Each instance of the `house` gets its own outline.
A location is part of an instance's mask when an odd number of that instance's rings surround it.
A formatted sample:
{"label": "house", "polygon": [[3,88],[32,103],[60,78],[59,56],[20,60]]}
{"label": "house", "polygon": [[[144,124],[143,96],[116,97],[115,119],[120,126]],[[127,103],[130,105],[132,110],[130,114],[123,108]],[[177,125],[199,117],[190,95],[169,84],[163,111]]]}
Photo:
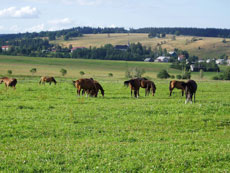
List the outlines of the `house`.
{"label": "house", "polygon": [[81,49],[85,49],[85,47],[73,47],[71,50],[71,54],[74,50]]}
{"label": "house", "polygon": [[156,58],[155,62],[169,62],[170,57],[160,56],[157,58]]}
{"label": "house", "polygon": [[206,61],[201,59],[197,61],[199,62],[197,63],[204,63]]}
{"label": "house", "polygon": [[0,47],[2,48],[2,51],[8,51],[10,47],[10,46],[7,45],[5,46]]}
{"label": "house", "polygon": [[177,55],[175,51],[172,51],[168,52],[169,56],[176,56]]}
{"label": "house", "polygon": [[185,59],[185,56],[183,55],[179,55],[178,57],[178,61],[181,61]]}
{"label": "house", "polygon": [[153,59],[151,58],[146,58],[145,57],[144,62],[153,62]]}
{"label": "house", "polygon": [[224,64],[225,62],[225,60],[223,59],[217,59],[216,62],[216,64]]}
{"label": "house", "polygon": [[114,49],[115,48],[116,50],[120,50],[125,51],[130,47],[127,45],[115,45]]}
{"label": "house", "polygon": [[230,66],[230,59],[227,60],[227,65]]}

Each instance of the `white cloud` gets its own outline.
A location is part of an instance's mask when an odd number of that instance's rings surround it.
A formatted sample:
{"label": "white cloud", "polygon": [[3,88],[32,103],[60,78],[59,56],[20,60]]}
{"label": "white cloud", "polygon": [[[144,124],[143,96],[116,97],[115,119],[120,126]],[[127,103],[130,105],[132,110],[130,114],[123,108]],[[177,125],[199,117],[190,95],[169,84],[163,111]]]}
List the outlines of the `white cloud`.
{"label": "white cloud", "polygon": [[20,27],[18,25],[14,25],[10,27],[9,30],[10,31],[13,33],[17,33],[21,31]]}
{"label": "white cloud", "polygon": [[52,20],[47,23],[49,23],[53,25],[67,25],[72,23],[72,20],[68,18],[64,18],[62,19],[58,19]]}
{"label": "white cloud", "polygon": [[37,18],[39,14],[38,10],[34,7],[26,6],[21,8],[11,7],[7,8],[2,10],[0,10],[0,17],[3,18]]}
{"label": "white cloud", "polygon": [[44,24],[41,24],[33,26],[25,31],[29,32],[38,32],[46,30],[45,29],[45,25]]}
{"label": "white cloud", "polygon": [[4,27],[0,25],[0,30],[3,30],[4,28]]}

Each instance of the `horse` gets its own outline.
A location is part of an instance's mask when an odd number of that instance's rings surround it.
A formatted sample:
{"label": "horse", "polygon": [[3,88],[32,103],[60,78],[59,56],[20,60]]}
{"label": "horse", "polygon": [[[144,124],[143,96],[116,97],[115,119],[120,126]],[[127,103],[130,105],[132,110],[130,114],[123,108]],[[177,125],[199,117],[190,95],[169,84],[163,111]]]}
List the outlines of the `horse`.
{"label": "horse", "polygon": [[197,88],[197,83],[193,80],[189,80],[189,81],[183,84],[184,88],[185,88],[186,98],[185,104],[189,103],[188,102],[189,100],[192,104],[193,94],[194,96],[194,104],[195,102],[195,95]]}
{"label": "horse", "polygon": [[96,98],[99,91],[100,90],[102,96],[104,97],[104,89],[103,88],[98,81],[97,81],[92,78],[89,78],[94,82],[96,89],[96,93],[94,93],[94,90],[89,91],[91,90],[84,90],[83,88],[82,94],[83,96],[86,91],[87,93],[88,94],[92,96],[96,95]]}
{"label": "horse", "polygon": [[77,95],[80,96],[80,94],[81,90],[86,91],[87,91],[87,97],[89,92],[90,96],[98,97],[97,96],[97,91],[96,86],[93,80],[87,78],[83,78],[75,81],[73,81],[73,85],[77,88]]}
{"label": "horse", "polygon": [[147,80],[141,80],[141,87],[144,88],[145,88],[145,96],[149,95],[150,91],[150,88],[152,92],[152,96],[154,96],[156,89],[156,87],[153,81]]}
{"label": "horse", "polygon": [[57,82],[56,81],[54,78],[55,77],[44,76],[40,78],[39,84],[43,83],[41,84],[49,83],[51,85],[52,82],[56,85]]}
{"label": "horse", "polygon": [[182,97],[184,94],[185,87],[184,86],[185,82],[181,81],[172,80],[174,81],[170,81],[169,87],[170,95],[170,97],[174,88],[181,89],[182,91]]}
{"label": "horse", "polygon": [[131,98],[132,96],[132,92],[134,89],[134,95],[137,99],[139,96],[139,90],[141,85],[140,82],[142,80],[136,79],[130,79],[132,80],[124,81],[124,85],[128,87],[129,85],[131,89]]}
{"label": "horse", "polygon": [[0,78],[0,83],[1,85],[4,81],[6,88],[13,87],[11,88],[17,89],[15,87],[17,83],[17,79],[13,78],[3,77],[4,78]]}

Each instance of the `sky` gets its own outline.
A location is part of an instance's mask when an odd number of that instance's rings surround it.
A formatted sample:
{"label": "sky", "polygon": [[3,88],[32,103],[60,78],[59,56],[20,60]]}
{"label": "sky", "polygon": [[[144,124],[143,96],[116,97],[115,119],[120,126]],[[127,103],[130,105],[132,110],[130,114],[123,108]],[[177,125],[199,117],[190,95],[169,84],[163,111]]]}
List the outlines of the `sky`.
{"label": "sky", "polygon": [[46,31],[51,31],[81,26],[100,27],[123,27],[127,29],[132,28],[155,27],[186,27],[209,28],[225,28],[230,29],[230,14],[229,10],[230,4],[230,0],[1,0],[0,11],[0,34],[13,33],[35,32]]}

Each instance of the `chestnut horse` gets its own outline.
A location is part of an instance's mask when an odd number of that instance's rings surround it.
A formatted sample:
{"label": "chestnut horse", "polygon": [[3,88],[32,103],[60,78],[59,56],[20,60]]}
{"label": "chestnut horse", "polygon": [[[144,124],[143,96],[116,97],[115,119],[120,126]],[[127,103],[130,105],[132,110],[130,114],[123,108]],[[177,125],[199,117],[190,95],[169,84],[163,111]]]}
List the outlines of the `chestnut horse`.
{"label": "chestnut horse", "polygon": [[181,81],[172,80],[174,81],[170,81],[169,87],[170,95],[170,97],[174,88],[181,89],[182,91],[182,97],[184,94],[185,87],[184,86],[185,82]]}
{"label": "chestnut horse", "polygon": [[100,91],[102,96],[104,97],[104,89],[103,88],[98,81],[97,81],[92,78],[89,78],[94,82],[96,89],[96,93],[94,93],[94,90],[89,91],[91,90],[84,90],[83,88],[82,94],[83,96],[86,91],[88,95],[89,94],[92,96],[96,96],[96,98],[100,89]]}
{"label": "chestnut horse", "polygon": [[57,82],[56,81],[54,78],[55,77],[44,76],[40,78],[39,84],[43,83],[41,84],[49,83],[51,85],[52,82],[56,85]]}
{"label": "chestnut horse", "polygon": [[193,94],[194,96],[194,104],[195,102],[195,95],[197,88],[197,83],[193,80],[189,80],[189,81],[183,84],[184,88],[185,88],[186,98],[185,104],[189,103],[188,102],[189,100],[192,104]]}
{"label": "chestnut horse", "polygon": [[98,97],[97,96],[97,91],[96,86],[93,80],[91,79],[84,78],[82,79],[78,79],[80,80],[73,81],[74,86],[77,88],[77,95],[80,96],[80,94],[81,90],[86,91],[87,91],[87,97],[89,92],[90,96]]}
{"label": "chestnut horse", "polygon": [[152,96],[154,96],[156,89],[156,87],[153,81],[147,80],[141,80],[141,87],[144,88],[145,88],[145,96],[149,95],[151,89],[152,93]]}
{"label": "chestnut horse", "polygon": [[3,77],[4,78],[0,78],[0,83],[1,85],[4,81],[6,88],[13,87],[15,90],[16,88],[15,87],[17,83],[17,79],[13,78]]}
{"label": "chestnut horse", "polygon": [[134,95],[137,99],[139,96],[139,90],[141,86],[141,81],[146,80],[148,79],[145,78],[134,78],[136,79],[127,80],[129,81],[124,81],[124,85],[128,87],[129,85],[131,89],[131,95],[132,97],[132,92],[134,89]]}

